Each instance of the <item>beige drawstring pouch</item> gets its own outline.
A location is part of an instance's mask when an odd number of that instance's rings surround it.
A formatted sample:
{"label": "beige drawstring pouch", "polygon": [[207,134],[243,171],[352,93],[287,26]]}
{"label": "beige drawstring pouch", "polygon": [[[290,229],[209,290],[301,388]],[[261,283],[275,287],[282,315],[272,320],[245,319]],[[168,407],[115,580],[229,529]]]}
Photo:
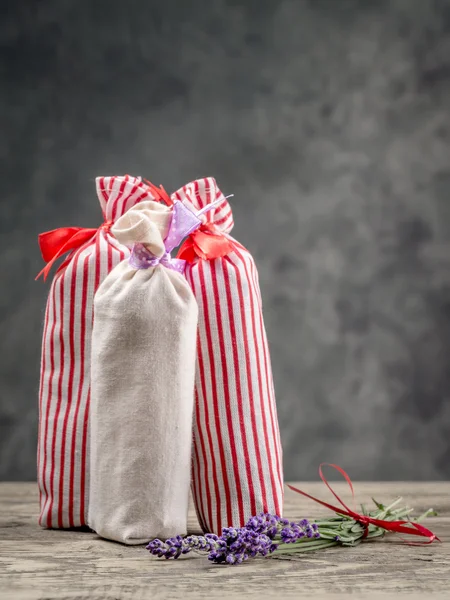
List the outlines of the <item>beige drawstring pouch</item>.
{"label": "beige drawstring pouch", "polygon": [[90,495],[88,523],[101,537],[127,544],[143,544],[156,537],[165,538],[186,533],[190,473],[198,308],[193,293],[183,275],[184,262],[170,257],[170,249],[176,245],[177,227],[186,214],[153,201],[145,201],[130,210],[117,220],[110,231],[120,243],[133,248],[130,259],[124,260],[113,269],[99,287],[95,296],[91,362],[90,463]]}

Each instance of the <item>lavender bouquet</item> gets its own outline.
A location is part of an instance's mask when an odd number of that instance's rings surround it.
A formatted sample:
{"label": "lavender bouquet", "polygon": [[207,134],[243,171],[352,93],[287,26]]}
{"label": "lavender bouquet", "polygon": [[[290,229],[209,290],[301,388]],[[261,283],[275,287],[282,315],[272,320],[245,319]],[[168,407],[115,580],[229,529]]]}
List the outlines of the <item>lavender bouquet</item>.
{"label": "lavender bouquet", "polygon": [[[376,510],[368,513],[362,505],[362,515],[358,519],[348,515],[337,513],[334,517],[309,521],[305,519],[296,522],[274,515],[263,513],[250,519],[243,528],[224,528],[221,535],[209,534],[202,536],[179,536],[163,541],[156,539],[149,543],[147,548],[152,555],[168,559],[176,559],[193,551],[205,554],[210,561],[217,564],[235,565],[256,557],[288,555],[295,553],[316,551],[335,546],[356,546],[362,542],[382,537],[390,530],[394,530],[388,523],[416,524],[423,519],[436,513],[431,509],[415,519],[409,516],[413,510],[407,507],[397,508],[402,499],[398,498],[389,507],[375,501]],[[396,531],[407,533],[403,528]],[[386,525],[381,527],[380,522]]]}

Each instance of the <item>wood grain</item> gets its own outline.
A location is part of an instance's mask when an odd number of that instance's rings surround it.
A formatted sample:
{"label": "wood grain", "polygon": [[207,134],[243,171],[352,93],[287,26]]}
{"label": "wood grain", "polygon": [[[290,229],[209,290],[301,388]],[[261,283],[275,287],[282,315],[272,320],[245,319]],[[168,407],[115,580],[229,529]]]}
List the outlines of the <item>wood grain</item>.
{"label": "wood grain", "polygon": [[[167,598],[226,598],[269,597],[282,598],[351,596],[357,598],[397,597],[405,593],[408,597],[427,598],[431,595],[449,598],[450,569],[450,484],[446,483],[356,483],[358,502],[369,503],[372,496],[386,503],[399,495],[419,513],[431,507],[438,511],[439,516],[428,520],[428,525],[443,541],[427,546],[414,547],[404,544],[397,536],[361,545],[353,549],[335,549],[287,558],[254,560],[237,567],[212,566],[205,558],[188,556],[177,561],[154,560],[143,547],[127,547],[100,539],[92,532],[44,530],[37,525],[37,489],[33,483],[0,483],[0,596],[1,600],[112,599],[135,600]],[[324,508],[286,489],[285,515],[293,519],[319,516],[327,512]],[[327,499],[325,487],[318,483],[295,484],[315,496]],[[191,531],[199,531],[195,515],[191,508],[189,522]],[[344,484],[336,483],[337,492],[346,497],[347,491]]]}

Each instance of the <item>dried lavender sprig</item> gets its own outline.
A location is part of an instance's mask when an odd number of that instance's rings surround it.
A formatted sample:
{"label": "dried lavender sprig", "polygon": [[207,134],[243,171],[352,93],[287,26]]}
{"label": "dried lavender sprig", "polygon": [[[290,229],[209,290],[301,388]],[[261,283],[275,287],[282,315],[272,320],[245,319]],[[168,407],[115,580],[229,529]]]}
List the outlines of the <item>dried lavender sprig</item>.
{"label": "dried lavender sprig", "polygon": [[192,551],[203,552],[210,552],[215,549],[219,537],[214,534],[207,534],[204,536],[190,536],[186,537],[178,536],[168,539],[164,542],[158,539],[156,539],[149,543],[146,548],[153,555],[161,558],[163,557],[167,559],[172,558],[177,559],[181,554],[186,554]]}
{"label": "dried lavender sprig", "polygon": [[[208,560],[218,564],[239,564],[253,557],[314,551],[334,546],[355,546],[363,541],[383,536],[387,531],[370,523],[365,537],[366,529],[362,524],[348,516],[337,514],[337,516],[311,522],[306,519],[297,522],[266,513],[262,513],[248,520],[246,527],[236,528],[224,528],[221,537],[210,533],[203,536],[194,536],[170,538],[164,542],[157,540],[152,541],[147,547],[151,554],[168,559],[177,558],[192,551],[208,554]],[[431,509],[415,520],[408,517],[412,509],[406,507],[393,509],[401,500],[401,497],[387,507],[373,500],[378,509],[369,513],[362,507],[363,514],[379,520],[393,521],[403,519],[417,522],[435,513]]]}
{"label": "dried lavender sprig", "polygon": [[148,544],[147,548],[151,554],[168,559],[172,558],[176,559],[182,555],[194,551],[208,554],[208,559],[215,563],[238,564],[250,558],[270,555],[278,546],[277,541],[284,544],[294,544],[301,539],[315,539],[319,537],[318,526],[305,519],[298,522],[281,519],[280,516],[262,513],[248,520],[246,527],[236,528],[229,527],[223,529],[221,537],[210,533],[203,536],[174,537],[164,541],[154,540]]}

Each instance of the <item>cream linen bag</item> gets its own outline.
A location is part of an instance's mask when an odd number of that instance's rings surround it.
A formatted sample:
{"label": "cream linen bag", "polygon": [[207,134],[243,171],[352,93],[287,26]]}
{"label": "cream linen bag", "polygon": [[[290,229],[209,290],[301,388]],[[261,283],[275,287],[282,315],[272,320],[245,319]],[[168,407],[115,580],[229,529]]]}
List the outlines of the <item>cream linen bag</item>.
{"label": "cream linen bag", "polygon": [[100,536],[127,544],[143,544],[156,537],[165,538],[186,533],[189,491],[198,309],[194,295],[183,275],[184,261],[170,258],[170,251],[179,244],[182,238],[201,224],[200,220],[178,201],[172,208],[153,201],[144,201],[119,218],[110,230],[120,243],[133,248],[131,256],[115,267],[99,287],[94,300],[94,321],[92,339],[91,390],[91,463],[89,524]]}

